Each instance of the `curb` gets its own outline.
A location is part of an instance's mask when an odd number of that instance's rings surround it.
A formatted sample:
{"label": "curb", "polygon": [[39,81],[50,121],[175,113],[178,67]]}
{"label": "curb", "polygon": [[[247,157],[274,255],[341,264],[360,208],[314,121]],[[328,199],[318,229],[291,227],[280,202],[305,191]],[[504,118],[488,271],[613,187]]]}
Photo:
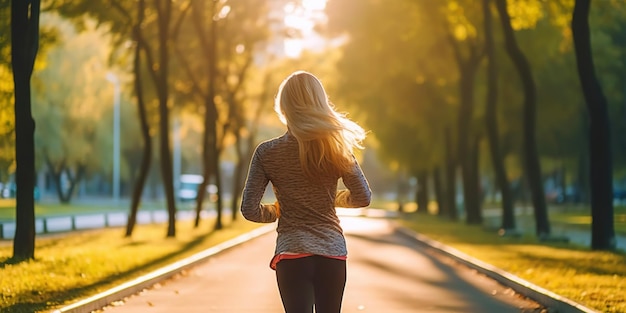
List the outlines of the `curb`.
{"label": "curb", "polygon": [[171,264],[155,271],[122,284],[108,290],[59,309],[52,311],[52,313],[88,313],[102,308],[114,302],[137,293],[144,289],[148,288],[165,279],[169,278],[182,271],[205,261],[216,254],[246,242],[250,240],[275,230],[275,223],[266,225],[222,243],[184,259]]}
{"label": "curb", "polygon": [[483,274],[512,289],[518,293],[531,299],[550,309],[550,312],[567,313],[601,313],[585,306],[572,300],[559,295],[531,283],[521,278],[482,261],[472,257],[464,253],[425,236],[403,227],[396,227],[397,232],[431,248],[442,254],[446,255],[463,264]]}

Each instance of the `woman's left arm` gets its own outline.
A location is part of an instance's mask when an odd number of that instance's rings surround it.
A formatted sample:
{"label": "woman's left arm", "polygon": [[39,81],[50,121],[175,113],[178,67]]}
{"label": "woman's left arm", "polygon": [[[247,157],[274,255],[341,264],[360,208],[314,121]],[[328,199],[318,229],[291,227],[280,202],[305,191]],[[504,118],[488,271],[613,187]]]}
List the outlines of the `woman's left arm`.
{"label": "woman's left arm", "polygon": [[262,204],[261,201],[269,182],[262,165],[259,149],[257,148],[253,156],[250,166],[243,193],[241,211],[244,217],[248,220],[260,223],[273,223],[278,217],[278,207],[273,204]]}
{"label": "woman's left arm", "polygon": [[339,207],[354,208],[366,207],[370,204],[371,198],[371,191],[368,183],[357,161],[355,160],[351,171],[343,175],[342,178],[343,182],[347,189],[345,190],[338,191],[335,201],[335,205]]}

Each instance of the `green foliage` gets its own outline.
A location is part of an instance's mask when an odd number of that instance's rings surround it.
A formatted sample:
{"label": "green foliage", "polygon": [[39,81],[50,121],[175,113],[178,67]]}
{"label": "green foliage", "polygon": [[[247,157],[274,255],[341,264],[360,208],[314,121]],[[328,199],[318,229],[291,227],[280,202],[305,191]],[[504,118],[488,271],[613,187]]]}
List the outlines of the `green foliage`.
{"label": "green foliage", "polygon": [[626,23],[624,17],[626,13],[626,8],[620,1],[598,1],[593,8],[591,20],[592,26],[592,40],[594,59],[599,78],[609,103],[609,115],[611,119],[613,156],[616,179],[626,180],[626,132]]}
{"label": "green foliage", "polygon": [[455,115],[451,109],[456,101],[453,94],[449,93],[456,75],[450,56],[450,52],[446,42],[446,30],[428,25],[443,25],[437,6],[431,8],[424,1],[419,4],[407,2],[384,3],[379,1],[332,1],[328,3],[329,27],[333,33],[346,34],[347,42],[343,48],[343,56],[338,65],[339,80],[337,88],[342,101],[350,104],[352,109],[362,111],[365,116],[365,125],[380,142],[379,150],[383,158],[404,168],[418,169],[430,166],[442,159],[441,141],[444,128]]}
{"label": "green foliage", "polygon": [[14,171],[15,148],[14,141],[15,143],[14,135],[15,123],[14,125],[15,116],[13,106],[13,81],[12,76],[6,65],[0,64],[0,182],[6,181],[8,174]]}
{"label": "green foliage", "polygon": [[[46,67],[34,73],[33,82],[33,115],[37,124],[35,136],[39,167],[50,166],[57,171],[71,168],[75,175],[79,167],[84,167],[87,174],[110,169],[111,165],[113,110],[113,85],[105,78],[111,70],[107,60],[111,52],[106,28],[100,28],[92,21],[85,21],[83,32],[77,33],[73,25],[53,14],[44,14],[41,19],[42,25],[54,26],[59,32],[59,43],[50,49],[48,53],[42,57],[46,63]],[[122,141],[127,146],[133,146],[137,131],[129,126],[122,128],[123,137]],[[122,99],[121,106],[122,121],[134,120],[134,108],[128,105]]]}
{"label": "green foliage", "polygon": [[[441,158],[443,129],[456,117],[457,90],[457,71],[446,37],[450,33],[461,46],[466,41],[481,37],[482,25],[480,11],[473,1],[409,1],[389,3],[371,0],[367,1],[329,1],[328,10],[331,34],[343,34],[347,39],[343,48],[343,57],[338,64],[338,72],[341,78],[338,83],[342,96],[367,115],[366,124],[381,142],[380,152],[388,160],[394,160],[408,167],[428,167]],[[573,0],[543,2],[509,1],[508,7],[517,38],[530,63],[537,87],[537,120],[536,131],[541,158],[559,166],[566,165],[567,171],[576,174],[579,169],[579,159],[585,155],[587,138],[587,114],[578,80],[570,30]],[[606,94],[609,99],[616,178],[621,178],[626,171],[626,135],[625,64],[626,56],[625,25],[626,9],[617,1],[594,2],[591,20],[595,62]],[[498,114],[503,152],[507,159],[517,159],[521,153],[522,118],[521,95],[520,83],[510,62],[506,59],[501,30],[496,22],[496,48],[499,70],[499,97]],[[482,68],[476,80],[476,105],[474,123],[476,130],[482,126],[482,107],[485,87],[484,72]],[[508,170],[518,178],[522,172],[519,163]],[[544,167],[545,172],[553,171],[553,166]],[[462,56],[468,52],[460,49]]]}
{"label": "green foliage", "polygon": [[[284,70],[271,65],[267,44],[276,39],[270,30],[277,23],[267,12],[282,7],[286,2],[270,4],[259,0],[219,2],[216,88],[220,130],[235,126],[232,119],[236,110],[244,112],[247,122],[237,124],[248,127],[260,106],[268,113],[271,106],[258,100],[269,92],[270,100],[280,79],[295,69],[306,69],[321,74],[333,101],[371,130],[383,160],[413,170],[434,166],[443,159],[443,133],[456,119],[458,71],[447,38],[450,33],[460,44],[482,36],[482,17],[478,6],[471,0],[426,1],[330,0],[327,5],[328,34],[345,42],[335,53],[325,51],[321,56],[305,55],[299,59],[283,61]],[[579,159],[586,148],[586,112],[580,91],[571,44],[570,21],[574,0],[553,1],[509,1],[509,9],[518,39],[530,61],[538,91],[537,136],[542,159],[559,166],[565,164],[568,172],[575,173],[579,170]],[[626,40],[625,7],[617,0],[593,2],[591,21],[595,61],[604,91],[609,99],[616,180],[626,175],[626,91]],[[110,63],[127,64],[134,40],[130,27],[136,15],[136,3],[131,1],[90,0],[86,1],[50,0],[44,2],[44,7],[70,20],[76,27],[75,34],[107,29],[108,34],[95,45],[107,51],[100,58],[104,68]],[[203,101],[196,91],[207,93],[206,58],[188,12],[183,15],[190,1],[174,1],[172,11],[175,23],[179,23],[170,64],[171,103],[175,113],[203,116]],[[500,69],[499,114],[503,152],[508,160],[517,160],[521,151],[521,109],[519,81],[502,48],[502,34],[496,26],[496,45]],[[13,163],[12,88],[9,63],[8,0],[0,8],[0,42],[0,181],[6,179]],[[97,127],[87,124],[80,131],[86,134],[94,128],[94,141],[106,149],[111,145],[109,122],[110,83],[93,81],[102,88],[86,89],[75,98],[99,98],[104,102],[93,111],[100,121]],[[483,69],[476,78],[476,109],[472,120],[477,130],[483,125],[482,108],[485,86]],[[158,120],[154,99],[156,93],[146,67],[143,72],[150,124],[154,128]],[[155,10],[149,4],[142,29],[146,40],[154,47],[157,26]],[[60,128],[52,121],[37,124],[38,134],[66,136],[74,122]],[[50,62],[68,62],[79,57],[47,57],[43,50],[38,59],[39,66],[56,67],[56,71],[68,71]],[[197,134],[187,139],[184,160],[199,160]],[[124,133],[135,139],[134,109],[123,112]],[[34,114],[63,120],[69,114],[58,104],[58,113],[48,107]],[[108,171],[110,153],[99,153],[101,160],[90,165],[93,171]],[[124,141],[126,155],[137,155],[137,139]],[[518,177],[522,172],[518,162],[508,162],[511,175]],[[43,24],[42,41],[55,38],[54,32]],[[82,156],[96,155],[100,151],[87,149],[77,140]],[[59,155],[68,149],[51,141],[52,153]],[[268,70],[286,72],[273,74],[276,84],[264,80]],[[69,101],[48,98],[46,94],[43,100],[73,106]],[[36,88],[54,88],[35,79]],[[338,57],[337,65],[327,71],[324,64],[333,64]],[[242,74],[252,56],[254,61],[246,73]],[[280,29],[297,37],[294,30]],[[275,118],[268,115],[267,120],[272,124]],[[544,170],[548,172],[554,169],[548,165]],[[246,82],[238,88],[241,79]]]}
{"label": "green foliage", "polygon": [[14,138],[14,120],[15,118],[13,108],[13,84],[12,73],[10,69],[10,0],[4,0],[0,2],[0,182],[5,182],[8,178],[8,174],[13,172],[15,155]]}

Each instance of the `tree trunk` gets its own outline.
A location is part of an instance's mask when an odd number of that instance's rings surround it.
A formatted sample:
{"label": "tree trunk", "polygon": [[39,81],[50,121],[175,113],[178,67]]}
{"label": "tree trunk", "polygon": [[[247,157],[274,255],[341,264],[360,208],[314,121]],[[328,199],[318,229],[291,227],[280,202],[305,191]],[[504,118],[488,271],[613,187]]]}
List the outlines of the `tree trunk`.
{"label": "tree trunk", "polygon": [[480,136],[475,135],[469,148],[467,160],[467,173],[463,176],[467,176],[467,182],[471,188],[466,203],[472,203],[472,207],[468,206],[466,222],[469,224],[482,224],[483,220],[482,213],[482,189],[480,188],[479,169],[479,150]]}
{"label": "tree trunk", "polygon": [[69,185],[68,189],[61,199],[61,203],[68,204],[71,202],[71,199],[74,194],[75,187],[76,187],[82,178],[85,171],[85,166],[78,164],[75,175],[73,175],[71,170],[68,166],[64,170],[69,181]]}
{"label": "tree trunk", "polygon": [[406,171],[401,168],[397,169],[396,184],[397,191],[396,192],[396,197],[398,212],[405,212],[405,206],[408,200],[409,196],[409,185]]}
{"label": "tree trunk", "polygon": [[218,186],[217,190],[215,206],[216,212],[216,220],[214,226],[214,230],[219,230],[223,228],[223,196],[222,198],[223,189],[221,185],[221,171],[219,167],[219,157],[220,151],[216,148],[213,154],[215,156],[211,160],[213,169],[215,174],[216,184]]}
{"label": "tree trunk", "polygon": [[457,140],[456,161],[460,169],[462,182],[464,209],[466,213],[466,223],[473,224],[480,222],[473,218],[480,215],[480,207],[477,196],[478,190],[477,180],[473,177],[471,159],[471,150],[470,146],[473,134],[473,127],[472,122],[474,111],[474,90],[475,76],[480,64],[483,55],[478,50],[478,45],[470,41],[466,44],[468,52],[465,56],[462,52],[456,39],[449,35],[449,40],[452,46],[459,73],[459,110],[457,114]]}
{"label": "tree trunk", "polygon": [[[232,219],[235,220],[239,211],[239,199],[241,195],[246,177],[246,172],[247,164],[249,164],[254,150],[253,142],[254,138],[254,134],[250,132],[249,136],[245,142],[241,142],[242,139],[238,129],[237,133],[238,133],[236,141],[237,157],[237,162],[234,173],[233,182],[233,189],[232,193],[233,195],[231,207],[232,209]],[[242,143],[246,145],[245,151],[241,148]]]}
{"label": "tree trunk", "polygon": [[592,233],[591,248],[595,250],[613,250],[617,247],[614,229],[612,171],[612,162],[610,134],[610,120],[608,116],[608,104],[601,87],[596,76],[592,53],[588,20],[590,5],[590,0],[576,0],[572,20],[572,29],[579,77],[590,117],[589,137],[591,192],[592,224]]}
{"label": "tree trunk", "polygon": [[433,171],[433,178],[435,195],[437,203],[438,210],[437,211],[437,215],[441,217],[447,215],[446,212],[445,193],[442,180],[440,167],[436,167]]}
{"label": "tree trunk", "polygon": [[474,63],[468,62],[467,66],[461,68],[460,97],[460,107],[458,115],[457,142],[457,159],[460,165],[463,188],[464,209],[466,213],[466,222],[469,224],[478,224],[482,222],[478,218],[480,211],[477,194],[478,192],[477,180],[473,172],[471,156],[473,154],[472,143],[472,138],[473,128],[471,124],[473,114],[474,100],[473,102],[474,92],[474,76],[478,67],[478,62]]}
{"label": "tree trunk", "polygon": [[508,12],[506,0],[495,0],[503,30],[505,39],[505,45],[507,53],[514,64],[523,86],[524,96],[524,114],[523,119],[524,137],[523,141],[525,168],[527,174],[534,210],[536,229],[536,233],[539,238],[546,238],[550,236],[551,231],[548,219],[547,208],[541,175],[541,169],[536,146],[535,125],[536,121],[536,90],[529,63],[517,43],[515,37]]}
{"label": "tree trunk", "polygon": [[[76,171],[76,176],[72,175],[70,168],[66,166],[65,161],[62,161],[60,166],[57,169],[46,155],[46,162],[55,183],[58,198],[60,203],[65,204],[70,203],[75,187],[81,179],[86,167],[79,165]],[[64,172],[69,182],[69,186],[67,190],[65,190],[61,179]]]}
{"label": "tree trunk", "polygon": [[[204,11],[203,6],[204,2],[192,1],[194,6],[192,9],[194,25],[200,39],[202,48],[206,57],[206,72],[208,76],[208,89],[204,100],[205,108],[203,151],[204,180],[199,187],[198,200],[196,206],[196,219],[195,226],[198,227],[200,218],[199,214],[202,208],[203,195],[210,180],[211,176],[215,176],[215,182],[218,187],[217,199],[215,208],[217,213],[216,222],[213,228],[217,230],[222,228],[222,202],[219,169],[219,152],[217,138],[217,110],[215,102],[215,86],[217,78],[217,49],[216,45],[217,35],[217,21],[211,17],[209,34],[205,31],[202,13]],[[209,16],[213,17],[216,13],[217,3],[215,0],[211,0],[210,6]]]}
{"label": "tree trunk", "polygon": [[451,220],[455,221],[458,219],[458,215],[456,203],[456,163],[454,155],[453,146],[453,141],[450,132],[449,126],[445,131],[446,151],[446,166],[445,175],[446,193],[446,205],[447,215]]}
{"label": "tree trunk", "polygon": [[57,196],[60,202],[63,202],[63,195],[61,177],[63,170],[65,167],[65,162],[63,159],[61,162],[58,169],[55,167],[53,163],[48,156],[47,153],[44,153],[44,157],[49,170],[53,180],[54,181],[57,193]]}
{"label": "tree trunk", "polygon": [[138,115],[140,122],[140,127],[144,145],[142,158],[138,176],[132,195],[130,210],[127,223],[125,237],[131,237],[136,223],[136,219],[144,188],[148,174],[152,159],[152,140],[149,129],[145,104],[143,96],[141,69],[141,52],[145,46],[141,32],[141,25],[144,18],[145,0],[139,0],[137,10],[138,18],[134,28],[134,32],[137,42],[135,49],[133,68],[135,77],[134,84],[137,101],[138,111]]}
{"label": "tree trunk", "polygon": [[168,213],[168,220],[167,237],[176,237],[176,205],[174,196],[172,156],[170,146],[170,138],[168,98],[169,97],[168,88],[169,52],[169,40],[171,9],[171,0],[161,0],[156,2],[158,23],[159,53],[157,90],[159,101],[159,113],[160,117],[159,124],[159,128],[160,132],[159,137],[161,164],[161,171]]}
{"label": "tree trunk", "polygon": [[[212,18],[211,21],[210,37],[209,64],[209,80],[210,84],[209,93],[210,97],[209,126],[213,135],[208,138],[213,139],[208,143],[211,151],[212,157],[209,161],[214,172],[217,187],[216,212],[216,221],[214,225],[214,230],[219,230],[223,228],[222,215],[223,217],[223,196],[222,198],[223,189],[221,183],[221,178],[220,163],[219,159],[221,150],[218,148],[217,133],[217,124],[218,114],[215,99],[215,87],[217,79],[217,44],[218,36],[217,27],[218,27],[216,18]],[[212,0],[211,16],[215,16],[217,13],[217,0]]]}
{"label": "tree trunk", "polygon": [[[233,175],[232,187],[231,216],[232,221],[236,221],[239,210],[239,200],[245,179],[244,173],[245,165],[249,161],[250,153],[253,149],[252,144],[253,136],[251,127],[246,127],[246,118],[244,114],[241,101],[237,101],[237,92],[241,89],[242,84],[245,80],[245,76],[253,60],[252,56],[250,55],[238,75],[238,83],[228,93],[228,102],[230,107],[229,114],[229,125],[231,125],[232,132],[235,137],[235,143],[234,143],[237,161],[236,162]],[[250,131],[250,134],[244,142],[242,134],[246,129]],[[225,79],[225,85],[228,85],[227,79]],[[245,145],[245,150],[241,147]]]}
{"label": "tree trunk", "polygon": [[589,174],[590,170],[589,165],[589,158],[588,156],[589,152],[587,147],[586,150],[579,152],[578,163],[578,173],[576,185],[577,185],[579,194],[579,202],[585,204],[590,205],[590,193]]}
{"label": "tree trunk", "polygon": [[35,124],[31,110],[31,92],[30,81],[36,56],[38,51],[39,39],[39,28],[40,0],[25,1],[11,0],[11,61],[13,73],[15,98],[15,138],[16,144],[15,148],[16,156],[16,228],[13,247],[13,261],[18,262],[30,259],[34,259],[36,230],[35,225],[34,198],[35,170],[35,162],[34,139]]}
{"label": "tree trunk", "polygon": [[495,52],[495,46],[493,36],[493,28],[490,4],[490,0],[483,0],[483,11],[484,15],[486,56],[488,61],[487,70],[487,83],[486,108],[486,124],[487,136],[489,143],[491,157],[496,178],[496,183],[501,194],[502,204],[502,221],[501,228],[505,230],[512,230],[516,228],[516,224],[512,196],[501,150],[499,140],[499,130],[497,114],[497,100],[498,96],[497,75],[497,66]]}
{"label": "tree trunk", "polygon": [[203,180],[198,186],[196,202],[195,211],[194,228],[197,228],[199,226],[201,218],[201,213],[203,208],[204,200],[206,193],[207,185],[209,184],[212,173],[210,168],[207,163],[207,161],[210,157],[209,158],[208,145],[208,132],[205,130],[203,137],[203,151],[202,155],[203,169]]}
{"label": "tree trunk", "polygon": [[417,179],[416,201],[417,205],[417,212],[421,214],[428,214],[428,203],[429,201],[428,196],[429,192],[428,183],[428,171],[424,170],[418,172]]}
{"label": "tree trunk", "polygon": [[237,219],[239,208],[239,198],[241,194],[241,190],[243,187],[243,179],[242,179],[245,163],[244,154],[241,147],[242,141],[240,130],[236,129],[234,132],[235,136],[235,147],[237,159],[235,166],[233,177],[232,193],[231,206],[231,217],[233,221]]}

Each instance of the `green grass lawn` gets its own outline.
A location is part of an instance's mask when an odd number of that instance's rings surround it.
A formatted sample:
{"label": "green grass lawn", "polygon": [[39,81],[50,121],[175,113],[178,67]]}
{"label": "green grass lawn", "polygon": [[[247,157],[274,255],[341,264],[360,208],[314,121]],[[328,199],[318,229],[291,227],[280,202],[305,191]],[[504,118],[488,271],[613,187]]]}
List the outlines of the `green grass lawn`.
{"label": "green grass lawn", "polygon": [[12,246],[8,243],[0,244],[0,312],[45,312],[108,289],[127,281],[145,274],[201,251],[251,230],[261,225],[245,221],[240,217],[235,223],[225,219],[225,228],[219,231],[211,231],[214,219],[203,220],[197,229],[192,227],[192,221],[182,221],[177,223],[177,238],[166,238],[166,225],[138,225],[132,238],[123,238],[124,230],[119,228],[74,232],[67,235],[57,235],[38,238],[36,242],[35,260],[16,264],[11,264]]}
{"label": "green grass lawn", "polygon": [[[584,229],[591,230],[591,221],[592,221],[590,208],[586,206],[563,205],[554,208],[549,217],[551,222],[560,223]],[[614,206],[614,226],[615,232],[626,235],[626,206]]]}
{"label": "green grass lawn", "polygon": [[[35,213],[36,217],[48,216],[69,215],[100,213],[118,211],[129,212],[129,207],[128,203],[121,203],[117,205],[92,203],[88,204],[79,203],[75,204],[43,203],[35,203]],[[15,220],[15,199],[0,199],[0,220]],[[142,203],[140,210],[164,210],[166,206],[162,203],[157,202],[153,203]],[[179,209],[187,206],[179,205]]]}
{"label": "green grass lawn", "polygon": [[[407,218],[401,222],[406,226],[418,232],[513,274],[544,288],[602,312],[626,312],[626,253],[591,251],[588,248],[564,243],[549,243],[539,242],[532,236],[525,236],[521,238],[507,238],[498,236],[494,231],[486,231],[482,225],[467,225],[463,222],[454,222],[431,215],[407,214]],[[565,214],[573,221],[578,220],[574,215]]]}

